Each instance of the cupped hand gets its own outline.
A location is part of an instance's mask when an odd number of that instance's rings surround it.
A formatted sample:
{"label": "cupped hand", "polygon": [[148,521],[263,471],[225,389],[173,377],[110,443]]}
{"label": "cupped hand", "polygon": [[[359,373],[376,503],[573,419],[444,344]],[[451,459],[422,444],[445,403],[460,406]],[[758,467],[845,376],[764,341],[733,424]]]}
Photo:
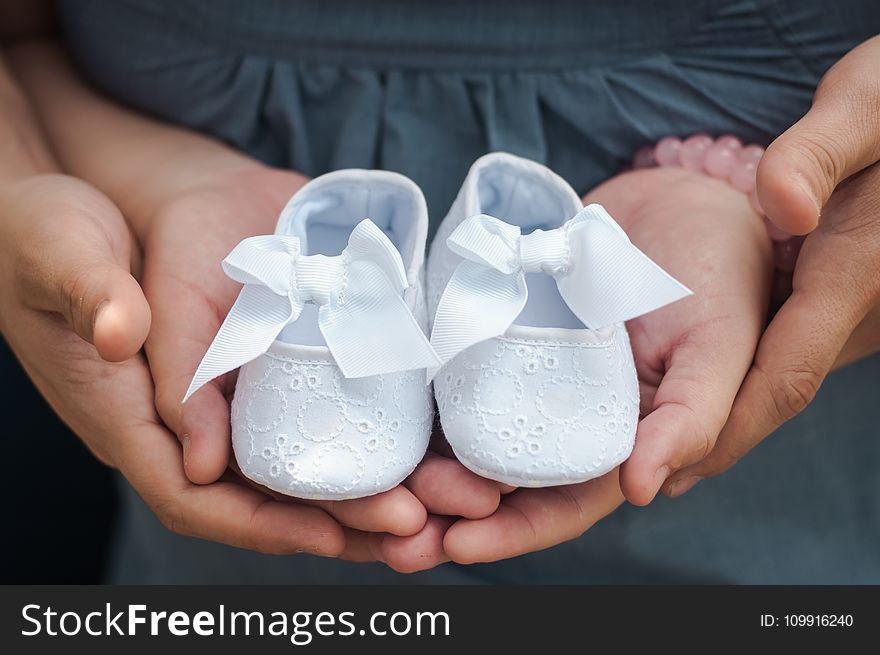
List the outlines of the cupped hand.
{"label": "cupped hand", "polygon": [[479,520],[459,520],[449,528],[443,546],[453,560],[464,563],[493,561],[545,548],[579,536],[626,500],[638,504],[649,503],[669,474],[702,458],[711,449],[728,416],[736,394],[752,360],[766,315],[771,264],[771,246],[764,227],[744,195],[716,179],[679,168],[658,168],[621,174],[589,193],[584,202],[601,202],[625,229],[635,244],[695,292],[692,296],[628,323],[640,383],[642,415],[633,454],[620,468],[601,478],[578,485],[533,489],[519,489],[504,496],[495,514]]}
{"label": "cupped hand", "polygon": [[849,53],[827,72],[817,90],[811,110],[769,147],[758,167],[757,191],[768,218],[781,228],[796,234],[808,234],[798,257],[792,281],[793,292],[774,317],[760,341],[755,359],[736,401],[728,423],[709,457],[672,477],[666,492],[676,495],[692,487],[698,480],[720,473],[733,465],[781,424],[799,413],[812,401],[829,371],[880,350],[880,143],[880,37],[875,37]]}
{"label": "cupped hand", "polygon": [[0,326],[2,333],[44,397],[101,461],[118,468],[163,522],[177,532],[265,552],[288,553],[302,550],[324,555],[373,560],[365,534],[343,528],[323,510],[277,501],[232,479],[201,487],[190,482],[184,474],[179,444],[155,414],[153,381],[140,350],[150,327],[150,310],[130,267],[136,255],[128,228],[118,210],[107,198],[87,184],[66,176],[50,175],[26,179],[0,191]]}
{"label": "cupped hand", "polygon": [[[210,487],[226,473],[231,461],[229,400],[234,387],[231,373],[205,386],[184,404],[180,404],[193,374],[241,287],[224,276],[219,263],[244,237],[273,233],[279,212],[291,195],[307,181],[302,175],[250,163],[195,186],[188,186],[165,201],[149,221],[144,241],[144,289],[153,311],[153,326],[145,346],[156,387],[156,405],[163,420],[182,442],[184,468],[190,481]],[[412,571],[433,566],[445,560],[441,540],[448,515],[478,517],[492,513],[500,500],[499,486],[474,475],[453,459],[431,452],[403,485],[371,497],[345,501],[286,501],[290,507],[319,507],[348,528],[374,533],[367,542],[372,556],[399,570]]]}

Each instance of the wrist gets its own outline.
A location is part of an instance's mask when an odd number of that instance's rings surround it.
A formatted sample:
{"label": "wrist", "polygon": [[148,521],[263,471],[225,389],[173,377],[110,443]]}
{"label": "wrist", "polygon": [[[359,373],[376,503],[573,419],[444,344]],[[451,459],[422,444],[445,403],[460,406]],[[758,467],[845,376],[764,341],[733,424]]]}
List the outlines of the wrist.
{"label": "wrist", "polygon": [[35,175],[58,171],[58,165],[50,149],[46,143],[42,129],[33,113],[32,106],[18,83],[8,69],[0,52],[0,190],[9,185]]}
{"label": "wrist", "polygon": [[0,194],[7,187],[32,177],[59,172],[58,166],[45,144],[40,130],[24,107],[8,98],[0,98]]}
{"label": "wrist", "polygon": [[768,220],[757,198],[756,183],[757,167],[765,152],[764,148],[755,144],[744,146],[739,139],[731,135],[725,135],[715,139],[705,134],[697,134],[683,141],[675,137],[665,137],[652,146],[644,146],[633,157],[633,168],[638,169],[650,168],[655,166],[677,168],[693,171],[724,182],[747,196],[750,204],[755,213],[760,216],[773,243],[774,273],[771,294],[774,304],[782,303],[792,292],[792,275],[804,237],[791,235],[781,230]]}

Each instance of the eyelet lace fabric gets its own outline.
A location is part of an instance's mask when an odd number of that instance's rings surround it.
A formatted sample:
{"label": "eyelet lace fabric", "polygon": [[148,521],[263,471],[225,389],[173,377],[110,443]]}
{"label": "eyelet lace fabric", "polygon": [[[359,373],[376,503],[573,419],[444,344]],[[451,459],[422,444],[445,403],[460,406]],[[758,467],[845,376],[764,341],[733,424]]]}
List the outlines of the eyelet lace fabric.
{"label": "eyelet lace fabric", "polygon": [[424,455],[433,422],[433,405],[429,387],[424,384],[424,370],[346,380],[332,361],[297,359],[271,351],[241,368],[232,407],[232,435],[234,451],[242,472],[252,480],[281,493],[302,498],[340,499],[366,496],[384,491],[396,485],[412,471]]}
{"label": "eyelet lace fabric", "polygon": [[[533,340],[508,336],[497,337],[472,346],[449,362],[433,380],[443,430],[457,457],[474,472],[519,486],[544,486],[585,481],[608,472],[628,457],[634,444],[639,408],[639,387],[626,326],[619,324],[602,339],[599,332],[591,332],[588,338],[563,341]],[[428,308],[433,313],[460,258],[447,247],[432,247],[429,257],[427,284]],[[442,222],[433,243],[443,243],[467,215],[464,198],[460,192],[448,215],[461,218]]]}
{"label": "eyelet lace fabric", "polygon": [[461,461],[476,472],[520,486],[573,483],[600,476],[627,458],[632,450],[638,418],[639,398],[637,378],[626,329],[618,325],[604,342],[588,343],[535,341],[506,337],[493,338],[470,348],[451,361],[435,379],[435,391],[445,435]]}

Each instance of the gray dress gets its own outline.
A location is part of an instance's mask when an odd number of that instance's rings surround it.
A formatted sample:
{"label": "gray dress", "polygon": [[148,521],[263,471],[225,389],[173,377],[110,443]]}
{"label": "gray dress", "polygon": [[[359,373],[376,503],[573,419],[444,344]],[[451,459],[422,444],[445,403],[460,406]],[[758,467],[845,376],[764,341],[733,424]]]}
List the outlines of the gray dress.
{"label": "gray dress", "polygon": [[[434,228],[446,211],[472,160],[489,150],[505,150],[547,163],[582,193],[614,174],[639,146],[669,134],[732,133],[765,145],[804,113],[821,74],[852,47],[880,31],[880,4],[873,0],[667,0],[663,1],[601,0],[567,2],[360,0],[165,2],[158,0],[128,0],[111,3],[64,0],[60,6],[66,42],[84,74],[106,94],[137,109],[218,137],[259,159],[313,176],[343,167],[385,168],[407,174],[426,191]],[[494,564],[465,567],[449,565],[411,576],[399,576],[381,565],[359,565],[307,557],[269,557],[167,533],[124,482],[122,520],[118,530],[112,579],[116,582],[342,583],[347,582],[461,583],[478,582],[559,583],[880,583],[880,358],[873,357],[832,375],[809,410],[782,428],[729,473],[702,483],[678,501],[661,498],[647,508],[623,507],[580,538],[549,551]]]}

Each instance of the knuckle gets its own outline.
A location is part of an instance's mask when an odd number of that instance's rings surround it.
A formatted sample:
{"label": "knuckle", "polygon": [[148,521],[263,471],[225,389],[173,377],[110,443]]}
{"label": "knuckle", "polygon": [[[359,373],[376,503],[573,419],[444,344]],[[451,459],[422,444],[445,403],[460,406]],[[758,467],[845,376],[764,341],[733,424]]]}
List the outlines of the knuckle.
{"label": "knuckle", "polygon": [[60,296],[57,305],[60,312],[78,334],[90,334],[92,322],[91,311],[87,304],[87,300],[95,290],[95,277],[89,268],[80,268],[71,272],[61,283],[59,289]]}
{"label": "knuckle", "polygon": [[842,178],[846,163],[846,154],[843,149],[844,145],[840,141],[821,134],[804,131],[800,133],[798,139],[790,141],[787,147],[791,148],[795,154],[813,162],[821,176],[816,182],[823,186],[823,190],[829,195],[836,181]]}
{"label": "knuckle", "polygon": [[801,369],[787,372],[779,376],[775,382],[773,392],[773,397],[777,414],[782,420],[787,420],[803,411],[814,399],[821,384],[821,376],[812,369]]}

